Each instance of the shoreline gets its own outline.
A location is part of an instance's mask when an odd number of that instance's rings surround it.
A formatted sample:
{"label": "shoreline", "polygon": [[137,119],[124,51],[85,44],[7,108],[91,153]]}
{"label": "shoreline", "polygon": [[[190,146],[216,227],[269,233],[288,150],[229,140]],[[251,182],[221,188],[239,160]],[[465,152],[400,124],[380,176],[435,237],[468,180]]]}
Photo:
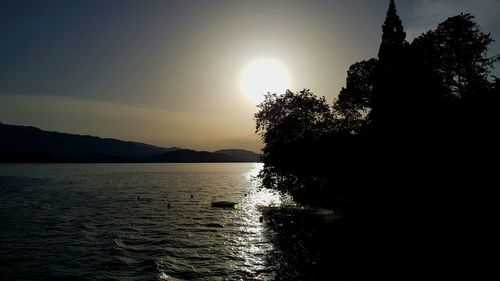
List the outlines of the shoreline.
{"label": "shoreline", "polygon": [[285,206],[283,207],[262,207],[261,210],[266,230],[265,234],[269,239],[274,247],[267,260],[268,264],[276,273],[276,280],[353,280],[353,257],[352,216],[340,214],[331,209],[313,208],[303,208],[295,206]]}

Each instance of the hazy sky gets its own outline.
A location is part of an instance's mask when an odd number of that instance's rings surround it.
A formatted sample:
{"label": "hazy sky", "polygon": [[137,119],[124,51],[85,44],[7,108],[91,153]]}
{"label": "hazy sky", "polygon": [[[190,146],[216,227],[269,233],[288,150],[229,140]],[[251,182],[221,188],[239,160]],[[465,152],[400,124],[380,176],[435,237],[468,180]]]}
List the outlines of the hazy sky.
{"label": "hazy sky", "polygon": [[[148,0],[138,1],[84,0],[46,1],[0,0],[0,122],[9,124],[32,125],[43,129],[140,141],[162,146],[175,146],[209,150],[237,147],[258,151],[261,145],[254,131],[255,103],[245,96],[240,86],[239,77],[246,64],[263,57],[277,60],[288,70],[291,90],[307,88],[332,102],[345,82],[347,68],[354,62],[373,57],[377,54],[388,1],[360,0],[300,1],[158,1]],[[500,41],[500,0],[406,0],[397,2],[398,10],[410,39],[462,11],[474,14],[484,30]],[[494,43],[492,53],[500,53],[500,43]]]}

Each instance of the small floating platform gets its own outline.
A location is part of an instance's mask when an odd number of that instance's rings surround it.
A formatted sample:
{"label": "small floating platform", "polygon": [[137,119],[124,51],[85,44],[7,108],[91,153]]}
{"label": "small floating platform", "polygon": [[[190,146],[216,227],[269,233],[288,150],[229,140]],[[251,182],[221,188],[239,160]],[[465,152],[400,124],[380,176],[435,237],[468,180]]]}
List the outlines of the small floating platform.
{"label": "small floating platform", "polygon": [[230,208],[236,208],[238,207],[238,203],[237,202],[225,201],[216,201],[211,203],[212,207]]}
{"label": "small floating platform", "polygon": [[214,197],[211,203],[212,208],[213,207],[226,208],[238,208],[238,202],[228,201],[215,201],[215,197]]}

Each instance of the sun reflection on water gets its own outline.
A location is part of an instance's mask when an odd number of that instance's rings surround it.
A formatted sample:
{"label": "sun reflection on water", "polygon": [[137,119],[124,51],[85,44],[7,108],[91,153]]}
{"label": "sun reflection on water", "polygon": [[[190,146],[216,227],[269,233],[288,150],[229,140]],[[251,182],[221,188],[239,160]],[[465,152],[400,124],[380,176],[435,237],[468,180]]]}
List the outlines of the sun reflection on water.
{"label": "sun reflection on water", "polygon": [[245,213],[239,217],[241,223],[237,232],[243,235],[236,239],[236,252],[238,257],[244,260],[245,267],[251,271],[251,275],[260,272],[259,279],[268,279],[271,277],[261,273],[269,270],[266,264],[266,257],[269,252],[273,250],[273,245],[267,239],[264,232],[264,225],[261,220],[262,213],[259,209],[260,207],[281,206],[281,198],[278,193],[269,190],[261,187],[260,179],[257,177],[263,165],[257,162],[254,167],[243,175],[249,187],[248,191],[241,205],[241,210]]}
{"label": "sun reflection on water", "polygon": [[255,167],[247,172],[244,176],[249,185],[249,192],[250,198],[247,199],[254,207],[263,206],[277,206],[281,205],[281,197],[278,193],[261,187],[261,182],[258,175],[264,164],[259,163],[255,163]]}
{"label": "sun reflection on water", "polygon": [[[67,262],[64,258],[70,253],[81,267],[82,273],[100,279],[122,279],[153,280],[268,280],[273,278],[273,265],[269,264],[273,246],[269,238],[265,223],[260,220],[262,207],[284,204],[278,195],[260,187],[260,180],[256,177],[262,168],[262,164],[239,163],[197,164],[118,164],[96,165],[41,165],[17,167],[14,174],[10,166],[5,170],[0,169],[0,175],[7,173],[13,180],[6,179],[7,183],[20,188],[2,189],[5,195],[15,199],[6,201],[5,209],[12,209],[12,217],[4,215],[2,224],[13,230],[9,235],[3,235],[11,245],[0,254],[6,256],[13,256],[20,251],[24,251],[26,272]],[[213,197],[240,203],[238,209],[215,208],[210,204]],[[28,249],[22,248],[16,237],[27,237],[25,242],[38,246]],[[57,222],[55,227],[48,225],[42,238],[39,227],[49,220]],[[60,272],[65,275],[75,273],[69,269]],[[30,178],[11,176],[28,173]],[[7,280],[32,279],[28,278],[3,278]],[[114,268],[100,267],[96,264],[106,264]],[[31,215],[27,221],[24,215],[28,210]],[[60,233],[76,233],[62,237]],[[19,178],[25,182],[17,182]]]}

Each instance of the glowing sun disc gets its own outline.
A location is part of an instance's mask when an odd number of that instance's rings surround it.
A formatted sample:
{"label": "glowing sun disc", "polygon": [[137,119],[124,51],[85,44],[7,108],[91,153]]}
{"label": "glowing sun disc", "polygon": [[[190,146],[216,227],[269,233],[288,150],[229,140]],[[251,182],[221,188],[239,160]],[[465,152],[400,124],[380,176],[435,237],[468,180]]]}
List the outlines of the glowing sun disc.
{"label": "glowing sun disc", "polygon": [[290,76],[287,68],[277,60],[269,58],[261,58],[250,62],[243,69],[240,75],[239,82],[240,87],[246,98],[255,103],[259,103],[264,100],[264,95],[268,92],[281,94],[287,89],[289,88],[290,80]]}

